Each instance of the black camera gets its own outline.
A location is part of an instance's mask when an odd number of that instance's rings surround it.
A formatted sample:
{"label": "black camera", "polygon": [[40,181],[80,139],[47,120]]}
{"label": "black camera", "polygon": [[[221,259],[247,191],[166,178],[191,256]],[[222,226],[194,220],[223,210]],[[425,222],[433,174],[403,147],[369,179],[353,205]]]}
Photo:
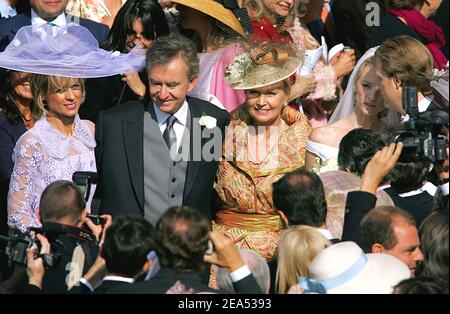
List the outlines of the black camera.
{"label": "black camera", "polygon": [[98,175],[96,172],[84,171],[78,171],[73,173],[72,177],[72,181],[76,184],[82,193],[83,196],[86,201],[88,201],[91,192],[91,188],[93,184],[97,184],[98,182]]}
{"label": "black camera", "polygon": [[102,225],[106,224],[106,220],[99,215],[90,214],[89,213],[87,217],[96,225]]}
{"label": "black camera", "polygon": [[36,235],[38,233],[42,233],[42,229],[38,228],[30,228],[24,233],[16,229],[11,229],[8,233],[8,237],[0,236],[1,239],[8,241],[5,249],[5,253],[8,258],[9,264],[15,263],[17,264],[26,266],[27,262],[27,255],[26,250],[29,248],[35,248],[35,258],[42,257],[46,269],[52,268],[56,263],[58,259],[58,256],[52,253],[48,254],[40,254],[40,243]]}
{"label": "black camera", "polygon": [[439,109],[433,110],[428,110],[424,112],[419,112],[417,90],[417,88],[412,86],[404,86],[402,90],[403,102],[405,110],[410,119],[404,123],[402,131],[395,135],[394,142],[403,142],[403,149],[399,161],[406,163],[420,161],[428,161],[432,163],[444,162],[447,158],[446,150],[447,142],[446,138],[440,134],[443,125],[448,125],[449,119],[448,112]]}

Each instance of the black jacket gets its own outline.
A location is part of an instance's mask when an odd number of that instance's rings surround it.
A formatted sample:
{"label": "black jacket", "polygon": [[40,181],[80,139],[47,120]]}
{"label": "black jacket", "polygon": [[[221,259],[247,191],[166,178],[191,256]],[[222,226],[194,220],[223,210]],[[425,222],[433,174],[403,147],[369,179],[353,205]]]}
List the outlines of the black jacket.
{"label": "black jacket", "polygon": [[[94,262],[97,257],[99,250],[95,237],[89,232],[83,229],[71,226],[67,226],[55,223],[43,223],[44,234],[48,239],[51,245],[51,252],[58,257],[55,267],[46,270],[43,282],[42,292],[47,293],[59,293],[57,294],[69,293],[67,284],[67,280],[72,276],[77,275],[81,276],[87,272]],[[79,245],[85,255],[82,273],[77,272],[72,262],[74,251]]]}
{"label": "black jacket", "polygon": [[[167,268],[162,268],[157,274],[148,281],[139,282],[128,285],[122,285],[109,289],[107,293],[136,294],[164,294],[179,281],[181,283],[188,289],[193,289],[193,293],[203,292],[220,293],[226,293],[223,291],[210,288],[201,280],[199,273],[183,273]],[[239,293],[247,294],[258,293],[262,293],[253,275],[250,275],[234,283],[235,290]]]}

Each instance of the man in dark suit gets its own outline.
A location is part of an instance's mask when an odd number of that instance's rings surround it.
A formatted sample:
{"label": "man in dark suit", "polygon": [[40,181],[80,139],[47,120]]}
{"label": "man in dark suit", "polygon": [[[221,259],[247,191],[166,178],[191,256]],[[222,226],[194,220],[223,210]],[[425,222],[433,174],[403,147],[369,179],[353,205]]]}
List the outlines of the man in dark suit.
{"label": "man in dark suit", "polygon": [[65,15],[64,10],[69,0],[57,0],[49,2],[44,0],[30,0],[31,10],[23,14],[19,14],[13,17],[5,19],[0,19],[0,51],[3,51],[16,34],[21,27],[29,25],[42,25],[49,23],[55,27],[66,25],[68,23],[76,23],[87,28],[100,44],[105,39],[110,29],[105,25],[81,18],[73,16]]}
{"label": "man in dark suit", "polygon": [[131,284],[126,286],[119,286],[109,290],[108,293],[145,294],[214,292],[219,293],[223,291],[209,288],[207,284],[202,280],[202,272],[208,268],[208,262],[222,267],[229,272],[235,289],[237,293],[262,293],[250,270],[241,257],[237,248],[230,239],[219,233],[210,232],[210,224],[206,217],[193,208],[189,207],[172,207],[162,215],[155,228],[155,237],[156,251],[161,268],[150,280]]}
{"label": "man in dark suit", "polygon": [[173,35],[159,38],[153,42],[147,53],[150,100],[127,102],[100,113],[96,126],[96,155],[100,180],[101,205],[100,212],[114,215],[128,215],[143,216],[154,225],[168,207],[183,205],[192,206],[203,213],[206,217],[210,217],[210,200],[222,147],[225,127],[229,121],[228,113],[209,103],[186,95],[195,86],[199,71],[199,62],[195,47],[190,40],[180,35]]}

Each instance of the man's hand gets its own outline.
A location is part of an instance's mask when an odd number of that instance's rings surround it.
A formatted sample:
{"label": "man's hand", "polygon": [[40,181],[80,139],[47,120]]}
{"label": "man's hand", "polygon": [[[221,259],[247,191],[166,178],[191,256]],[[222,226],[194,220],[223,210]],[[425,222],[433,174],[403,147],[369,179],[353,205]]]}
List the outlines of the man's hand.
{"label": "man's hand", "polygon": [[369,192],[370,193],[375,194],[379,185],[382,181],[382,180],[394,167],[401,154],[403,146],[403,143],[399,142],[400,143],[392,143],[381,150],[377,151],[370,161],[368,163],[365,168],[361,185],[361,191]]}
{"label": "man's hand", "polygon": [[[44,263],[42,257],[34,258],[35,253],[35,249],[27,248],[27,267],[28,283],[37,287],[42,288],[42,284],[43,278],[45,274],[45,270]],[[42,234],[37,234],[37,238],[40,243],[41,248],[40,250],[40,254],[50,254],[50,244],[45,236],[41,235]]]}
{"label": "man's hand", "polygon": [[104,241],[105,233],[108,227],[111,225],[112,221],[112,216],[110,215],[101,215],[102,218],[107,222],[103,225],[97,225],[93,223],[91,219],[87,218],[84,220],[84,224],[90,229],[92,233],[101,244]]}
{"label": "man's hand", "polygon": [[213,243],[214,247],[214,252],[209,255],[204,255],[204,261],[224,268],[230,273],[240,268],[245,265],[245,264],[240,254],[238,248],[234,244],[231,239],[218,232],[210,232],[210,238]]}

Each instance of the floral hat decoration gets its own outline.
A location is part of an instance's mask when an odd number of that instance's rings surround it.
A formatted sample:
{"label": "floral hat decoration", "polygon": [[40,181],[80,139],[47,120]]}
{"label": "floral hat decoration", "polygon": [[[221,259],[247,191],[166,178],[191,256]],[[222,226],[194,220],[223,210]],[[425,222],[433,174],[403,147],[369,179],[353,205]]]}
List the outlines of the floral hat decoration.
{"label": "floral hat decoration", "polygon": [[273,84],[284,80],[297,72],[303,61],[303,56],[298,54],[293,47],[286,45],[275,45],[267,43],[258,43],[249,48],[244,52],[236,56],[232,63],[228,67],[225,72],[225,79],[228,84],[235,89],[240,90],[253,89]]}

